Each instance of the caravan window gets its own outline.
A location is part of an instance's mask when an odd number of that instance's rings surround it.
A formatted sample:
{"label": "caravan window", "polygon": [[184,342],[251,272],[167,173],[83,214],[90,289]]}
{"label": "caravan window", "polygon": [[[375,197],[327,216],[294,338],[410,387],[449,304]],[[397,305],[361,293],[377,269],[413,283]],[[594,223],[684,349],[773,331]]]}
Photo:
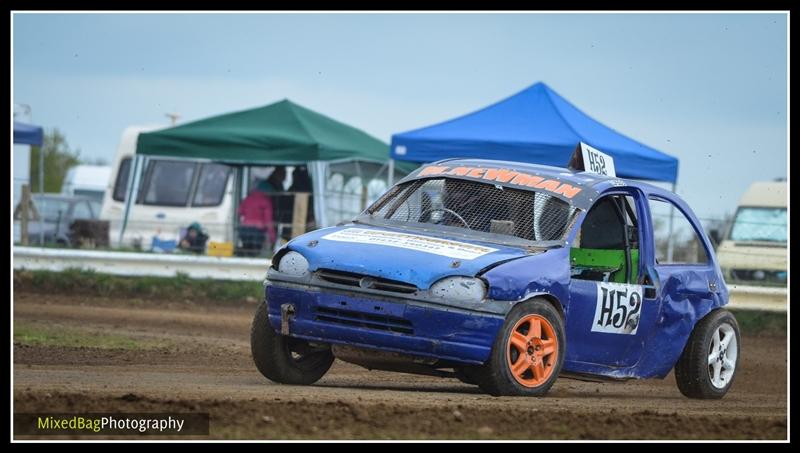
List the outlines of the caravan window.
{"label": "caravan window", "polygon": [[186,206],[197,166],[196,162],[160,160],[155,160],[150,162],[144,187],[144,204],[168,206]]}
{"label": "caravan window", "polygon": [[113,195],[113,199],[117,201],[125,201],[130,168],[132,159],[130,157],[126,157],[121,161],[115,183]]}
{"label": "caravan window", "polygon": [[230,167],[222,164],[204,164],[201,168],[196,191],[194,195],[193,206],[216,206],[221,204],[224,194],[230,172]]}

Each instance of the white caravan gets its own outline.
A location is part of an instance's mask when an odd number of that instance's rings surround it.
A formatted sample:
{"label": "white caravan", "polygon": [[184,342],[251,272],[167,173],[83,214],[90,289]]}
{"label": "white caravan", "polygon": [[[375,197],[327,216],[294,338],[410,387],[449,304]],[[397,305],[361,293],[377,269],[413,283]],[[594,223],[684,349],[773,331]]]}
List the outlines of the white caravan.
{"label": "white caravan", "polygon": [[146,250],[150,249],[154,236],[163,241],[178,240],[181,230],[194,222],[199,222],[208,234],[210,241],[223,242],[232,241],[233,197],[233,170],[228,166],[214,162],[171,158],[144,158],[142,176],[138,182],[138,196],[135,204],[131,204],[122,244],[119,239],[125,211],[125,201],[139,134],[161,128],[155,127],[132,126],[125,129],[122,136],[104,197],[100,218],[110,222],[110,239],[113,247],[132,246]]}
{"label": "white caravan", "polygon": [[[133,247],[150,250],[155,236],[161,241],[179,240],[180,232],[194,222],[199,222],[213,242],[233,242],[234,190],[235,173],[233,167],[207,160],[187,159],[168,157],[145,157],[140,161],[139,180],[129,183],[139,134],[162,128],[154,127],[131,126],[123,132],[104,197],[100,218],[110,221],[110,240],[112,247]],[[388,187],[387,175],[388,161],[382,163],[344,159],[340,161],[308,163],[309,171],[313,167],[325,183],[317,184],[312,196],[317,227],[328,226],[352,218],[377,199]],[[243,185],[241,193],[245,194],[261,179],[267,178],[273,170],[274,166],[246,166],[243,170]],[[122,243],[119,239],[124,216],[127,191],[133,188],[137,194],[136,203],[131,205]],[[285,195],[292,195],[294,166],[286,166],[287,179],[284,183]],[[395,171],[396,177],[401,177],[406,173]]]}

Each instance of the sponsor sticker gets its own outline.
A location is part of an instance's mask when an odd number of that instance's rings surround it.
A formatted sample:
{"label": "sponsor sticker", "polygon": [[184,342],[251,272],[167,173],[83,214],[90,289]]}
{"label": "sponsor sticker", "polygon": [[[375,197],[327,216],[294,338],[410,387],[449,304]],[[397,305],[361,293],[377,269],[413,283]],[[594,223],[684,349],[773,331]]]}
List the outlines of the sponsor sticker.
{"label": "sponsor sticker", "polygon": [[635,335],[638,328],[642,305],[642,285],[636,285],[613,283],[598,283],[595,315],[592,325],[591,332]]}
{"label": "sponsor sticker", "polygon": [[526,188],[534,188],[548,191],[567,199],[571,199],[583,190],[582,188],[557,180],[513,170],[501,168],[470,167],[464,166],[453,167],[438,165],[428,165],[420,170],[417,177],[436,176],[455,176],[513,185]]}
{"label": "sponsor sticker", "polygon": [[425,252],[437,255],[466,260],[474,259],[499,250],[494,248],[467,243],[432,237],[410,234],[358,228],[348,228],[331,233],[321,238],[334,241],[369,244],[395,247]]}

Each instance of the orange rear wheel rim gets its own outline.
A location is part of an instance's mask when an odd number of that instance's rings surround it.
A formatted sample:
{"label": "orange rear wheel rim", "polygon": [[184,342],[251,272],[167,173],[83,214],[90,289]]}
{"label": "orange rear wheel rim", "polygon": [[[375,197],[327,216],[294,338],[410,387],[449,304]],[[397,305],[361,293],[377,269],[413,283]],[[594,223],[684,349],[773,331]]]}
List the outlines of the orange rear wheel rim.
{"label": "orange rear wheel rim", "polygon": [[507,361],[511,374],[518,383],[526,387],[534,388],[542,385],[550,378],[555,369],[558,357],[558,341],[553,325],[543,316],[536,314],[529,314],[517,321],[508,338],[506,350]]}

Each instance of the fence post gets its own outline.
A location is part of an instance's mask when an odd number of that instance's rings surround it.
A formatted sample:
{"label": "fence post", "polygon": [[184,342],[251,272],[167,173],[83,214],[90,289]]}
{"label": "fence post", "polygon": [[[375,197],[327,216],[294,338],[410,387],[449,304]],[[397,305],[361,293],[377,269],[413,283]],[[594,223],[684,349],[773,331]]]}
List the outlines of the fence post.
{"label": "fence post", "polygon": [[23,246],[27,246],[29,242],[28,231],[28,218],[29,212],[30,192],[30,187],[26,184],[22,186],[21,207],[21,216],[20,220],[21,236],[21,242]]}
{"label": "fence post", "polygon": [[27,246],[29,242],[28,226],[31,214],[33,220],[39,220],[39,214],[35,206],[33,205],[31,197],[30,186],[26,184],[21,186],[22,192],[20,202],[14,211],[13,216],[15,218],[19,218],[20,222],[20,241],[23,246]]}
{"label": "fence post", "polygon": [[308,208],[309,193],[301,192],[294,194],[294,201],[292,225],[292,236],[296,237],[305,233]]}
{"label": "fence post", "polygon": [[365,211],[367,207],[368,197],[368,187],[366,184],[362,184],[362,188],[360,200],[360,212],[361,212]]}

